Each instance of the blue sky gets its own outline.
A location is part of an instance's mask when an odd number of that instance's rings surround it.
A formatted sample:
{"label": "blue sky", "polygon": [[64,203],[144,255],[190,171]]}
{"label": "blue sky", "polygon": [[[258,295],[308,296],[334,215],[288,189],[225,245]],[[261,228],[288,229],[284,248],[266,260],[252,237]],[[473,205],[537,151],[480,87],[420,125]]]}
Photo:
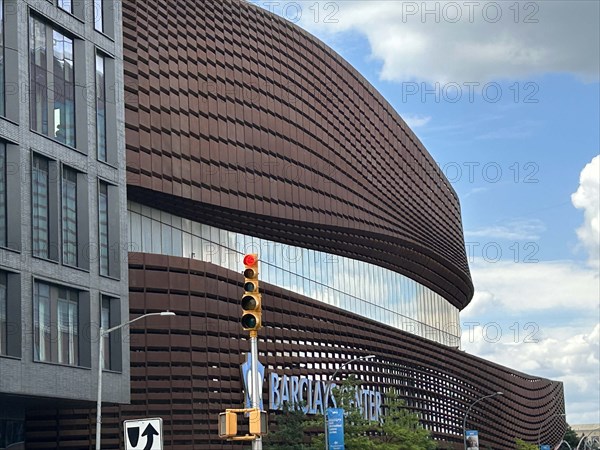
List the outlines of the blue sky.
{"label": "blue sky", "polygon": [[569,423],[600,423],[599,353],[600,311],[598,186],[600,176],[599,1],[503,2],[453,2],[355,1],[335,2],[253,2],[307,29],[339,53],[379,90],[409,124],[450,179],[461,200],[465,237],[476,291],[473,301],[462,313],[463,350],[525,372],[564,381]]}

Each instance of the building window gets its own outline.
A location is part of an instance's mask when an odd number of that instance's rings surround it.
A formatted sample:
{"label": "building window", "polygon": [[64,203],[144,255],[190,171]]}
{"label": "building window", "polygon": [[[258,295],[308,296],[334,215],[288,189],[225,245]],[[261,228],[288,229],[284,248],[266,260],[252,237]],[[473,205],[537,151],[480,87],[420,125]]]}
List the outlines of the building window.
{"label": "building window", "polygon": [[49,164],[49,160],[40,156],[34,154],[32,165],[32,228],[33,250],[34,256],[49,258]]}
{"label": "building window", "polygon": [[4,8],[3,0],[0,0],[0,116],[5,116],[5,102],[4,65]]}
{"label": "building window", "polygon": [[63,166],[62,177],[62,250],[63,264],[78,266],[77,229],[77,171]]}
{"label": "building window", "polygon": [[52,361],[51,346],[51,325],[50,320],[51,316],[50,305],[50,286],[46,284],[36,282],[34,288],[34,328],[35,358],[39,361]]}
{"label": "building window", "polygon": [[0,271],[0,355],[7,355],[7,312],[8,308],[7,299],[7,278],[5,273]]}
{"label": "building window", "polygon": [[107,150],[106,127],[106,102],[105,61],[105,57],[98,53],[96,53],[96,117],[97,139],[97,156],[100,161],[107,162]]}
{"label": "building window", "polygon": [[[102,295],[101,302],[101,327],[104,331],[110,328],[111,321],[110,306],[111,299]],[[106,335],[101,339],[104,339],[103,348],[103,369],[111,369],[111,357],[110,359],[111,354],[110,335]]]}
{"label": "building window", "polygon": [[75,147],[75,103],[74,62],[73,58],[74,44],[73,39],[56,30],[36,17],[31,15],[30,22],[30,71],[31,99],[30,112],[32,129],[38,132],[49,136],[69,146]]}
{"label": "building window", "polygon": [[73,7],[72,0],[58,0],[58,7],[70,13],[73,13]]}
{"label": "building window", "polygon": [[34,284],[34,352],[36,361],[51,362],[69,365],[79,365],[79,292],[37,281]]}
{"label": "building window", "polygon": [[99,186],[99,248],[100,274],[106,276],[110,275],[109,258],[109,224],[108,209],[109,205],[108,192],[108,184],[100,181]]}
{"label": "building window", "polygon": [[104,15],[103,6],[104,0],[94,0],[94,28],[100,32],[104,32]]}
{"label": "building window", "polygon": [[63,288],[59,288],[58,303],[57,302],[58,328],[57,342],[58,354],[58,362],[62,364],[74,365],[78,365],[78,296],[77,292]]}
{"label": "building window", "polygon": [[7,243],[7,193],[6,150],[6,145],[0,141],[0,246],[6,247]]}
{"label": "building window", "polygon": [[[122,371],[122,341],[120,328],[107,335],[103,337],[103,353],[102,366],[103,370]],[[120,300],[116,298],[105,295],[100,295],[100,322],[102,329],[106,330],[119,324],[121,319],[120,315],[121,311]]]}

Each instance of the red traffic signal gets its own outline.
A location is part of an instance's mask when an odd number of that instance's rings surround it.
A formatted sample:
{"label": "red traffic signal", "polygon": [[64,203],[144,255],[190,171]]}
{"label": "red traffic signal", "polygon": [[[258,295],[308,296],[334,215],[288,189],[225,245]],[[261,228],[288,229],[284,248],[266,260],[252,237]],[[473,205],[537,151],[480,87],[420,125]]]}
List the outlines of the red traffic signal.
{"label": "red traffic signal", "polygon": [[262,327],[261,318],[262,314],[261,307],[261,296],[259,292],[258,273],[258,254],[248,254],[243,257],[244,269],[244,294],[241,301],[241,305],[243,312],[241,323],[244,330],[249,331],[256,331]]}

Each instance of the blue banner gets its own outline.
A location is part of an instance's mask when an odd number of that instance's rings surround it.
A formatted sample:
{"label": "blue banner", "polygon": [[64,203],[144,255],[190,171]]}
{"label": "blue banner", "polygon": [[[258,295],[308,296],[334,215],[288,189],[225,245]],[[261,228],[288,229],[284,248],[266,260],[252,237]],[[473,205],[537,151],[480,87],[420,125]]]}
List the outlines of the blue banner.
{"label": "blue banner", "polygon": [[331,408],[327,410],[327,422],[329,450],[345,450],[344,437],[344,410],[341,408]]}
{"label": "blue banner", "polygon": [[479,450],[479,444],[478,431],[476,430],[467,430],[466,433],[466,446],[468,449],[475,450]]}

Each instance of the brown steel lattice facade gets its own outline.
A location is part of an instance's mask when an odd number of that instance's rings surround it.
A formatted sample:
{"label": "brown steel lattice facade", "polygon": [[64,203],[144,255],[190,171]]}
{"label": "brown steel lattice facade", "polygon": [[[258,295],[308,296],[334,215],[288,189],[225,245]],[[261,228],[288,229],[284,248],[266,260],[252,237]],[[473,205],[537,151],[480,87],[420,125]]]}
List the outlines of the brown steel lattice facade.
{"label": "brown steel lattice facade", "polygon": [[458,197],[436,164],[402,119],[374,88],[335,52],[296,26],[257,7],[240,2],[167,1],[125,1],[124,6],[124,62],[126,86],[127,168],[131,199],[156,205],[188,218],[227,229],[361,259],[398,271],[433,289],[462,310],[474,294],[465,253]]}
{"label": "brown steel lattice facade", "polygon": [[[366,385],[381,388],[397,386],[410,407],[420,413],[423,422],[440,441],[440,448],[459,448],[462,441],[462,419],[468,404],[491,392],[502,391],[505,395],[479,404],[473,409],[468,423],[480,431],[482,448],[513,449],[515,435],[535,443],[539,428],[545,423],[541,438],[547,442],[559,442],[565,429],[564,418],[550,416],[564,410],[562,383],[529,376],[449,348],[270,285],[261,285],[264,295],[264,318],[266,326],[261,332],[260,358],[267,370],[294,375],[332,374],[341,360],[374,353],[378,358],[361,367]],[[217,437],[216,416],[226,408],[239,406],[243,400],[240,366],[249,347],[246,333],[241,330],[239,299],[243,279],[241,275],[214,265],[189,259],[147,254],[130,254],[130,305],[132,317],[168,308],[178,314],[167,324],[159,318],[151,318],[144,324],[134,324],[131,334],[132,405],[104,408],[103,448],[122,448],[122,421],[142,417],[163,417],[166,449],[216,450],[241,447],[223,444]],[[30,415],[27,448],[94,448],[93,410],[61,410]],[[341,377],[356,373],[357,368],[350,365]]]}
{"label": "brown steel lattice facade", "polygon": [[[303,30],[259,8],[242,2],[130,0],[123,3],[128,198],[204,224],[271,240],[355,258],[402,273],[439,293],[460,310],[467,305],[474,293],[464,248],[459,202],[455,192],[412,131],[376,90],[337,54]],[[564,412],[563,383],[525,375],[272,285],[263,285],[265,327],[261,332],[261,362],[270,370],[297,375],[331,375],[340,362],[352,356],[378,355],[363,369],[365,384],[380,388],[398,386],[410,407],[417,411],[443,447],[461,447],[463,413],[471,402],[493,391],[506,393],[478,405],[470,416],[485,445],[495,449],[512,449],[515,435],[533,443],[542,424],[542,439],[558,443],[565,428],[564,418],[551,416]],[[240,448],[217,439],[216,414],[242,403],[240,365],[249,346],[239,324],[242,275],[208,263],[160,255],[130,253],[130,316],[169,309],[178,313],[167,325],[157,319],[135,324],[131,333],[131,404],[104,410],[103,448],[122,448],[122,420],[144,417],[163,417],[166,448],[212,450]],[[28,423],[28,449],[92,448],[94,411],[81,409],[30,412]]]}

